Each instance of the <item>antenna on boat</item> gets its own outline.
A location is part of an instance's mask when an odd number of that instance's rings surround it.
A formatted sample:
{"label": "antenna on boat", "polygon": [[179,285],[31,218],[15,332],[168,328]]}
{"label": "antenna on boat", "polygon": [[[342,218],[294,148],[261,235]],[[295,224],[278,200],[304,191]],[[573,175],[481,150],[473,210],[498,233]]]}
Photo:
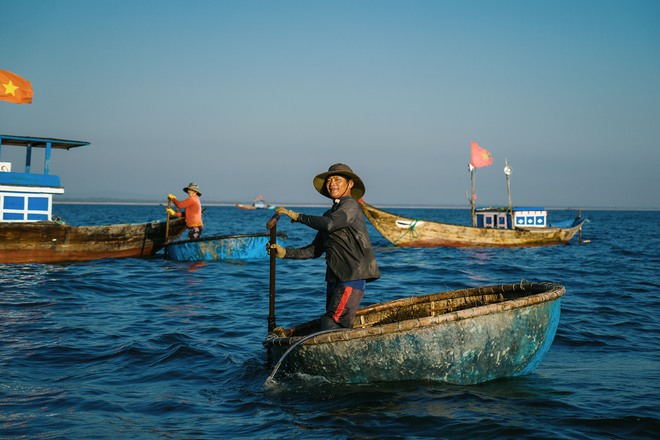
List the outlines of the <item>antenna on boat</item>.
{"label": "antenna on boat", "polygon": [[512,170],[509,166],[508,161],[509,160],[505,159],[505,163],[504,172],[506,176],[507,191],[508,199],[508,204],[509,212],[512,216],[512,203],[510,189],[510,176],[512,172]]}

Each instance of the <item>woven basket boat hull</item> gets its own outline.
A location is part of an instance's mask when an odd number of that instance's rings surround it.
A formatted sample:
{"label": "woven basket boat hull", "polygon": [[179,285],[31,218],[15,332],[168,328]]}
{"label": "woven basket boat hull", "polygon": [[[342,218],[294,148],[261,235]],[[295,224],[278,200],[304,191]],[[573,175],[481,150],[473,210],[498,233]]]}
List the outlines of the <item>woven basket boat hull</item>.
{"label": "woven basket boat hull", "polygon": [[463,385],[480,383],[503,377],[523,375],[532,372],[540,363],[552,344],[559,323],[561,298],[565,292],[565,287],[552,283],[521,283],[457,290],[396,300],[364,307],[356,314],[355,329],[318,333],[320,321],[316,320],[285,330],[278,336],[270,332],[264,342],[272,361],[281,361],[283,371],[323,377],[332,382],[353,383],[365,383],[386,381],[429,380]]}

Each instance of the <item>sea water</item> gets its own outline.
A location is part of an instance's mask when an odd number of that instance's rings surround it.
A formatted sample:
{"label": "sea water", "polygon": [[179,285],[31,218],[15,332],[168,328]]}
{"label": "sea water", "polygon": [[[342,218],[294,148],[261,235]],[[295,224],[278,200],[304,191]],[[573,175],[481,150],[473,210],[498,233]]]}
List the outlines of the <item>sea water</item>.
{"label": "sea water", "polygon": [[[172,262],[159,255],[152,258],[111,259],[60,265],[0,265],[0,437],[24,439],[282,439],[532,438],[536,439],[657,438],[660,431],[660,211],[584,211],[587,221],[582,232],[583,245],[576,236],[569,245],[518,249],[402,249],[393,247],[368,225],[383,278],[368,285],[363,304],[462,288],[527,281],[553,281],[566,287],[558,333],[545,359],[532,374],[470,386],[428,382],[383,383],[363,385],[332,384],[314,377],[264,387],[271,370],[262,343],[268,326],[269,261],[235,262]],[[324,306],[324,259],[299,261],[276,261],[276,325],[290,326],[319,316]],[[55,204],[56,215],[71,224],[137,223],[163,218],[163,206]],[[206,207],[204,235],[263,232],[272,210],[245,211],[225,206]],[[414,218],[461,223],[470,217],[468,210],[392,208],[393,212]],[[282,219],[277,230],[288,234],[287,246],[304,246],[312,240],[314,231]],[[550,211],[550,221],[576,216],[576,211]],[[323,208],[299,208],[303,212],[320,215]]]}

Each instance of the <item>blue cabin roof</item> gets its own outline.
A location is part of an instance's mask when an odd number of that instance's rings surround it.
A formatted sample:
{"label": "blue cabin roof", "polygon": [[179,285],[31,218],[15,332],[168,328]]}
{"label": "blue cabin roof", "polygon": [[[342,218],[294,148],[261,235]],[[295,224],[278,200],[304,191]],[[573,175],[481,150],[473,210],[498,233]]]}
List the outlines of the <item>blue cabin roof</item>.
{"label": "blue cabin roof", "polygon": [[545,208],[543,207],[515,207],[514,206],[513,211],[545,211]]}
{"label": "blue cabin roof", "polygon": [[[483,207],[475,209],[478,212],[509,212],[509,207]],[[512,212],[527,211],[544,211],[547,210],[543,207],[512,207]]]}

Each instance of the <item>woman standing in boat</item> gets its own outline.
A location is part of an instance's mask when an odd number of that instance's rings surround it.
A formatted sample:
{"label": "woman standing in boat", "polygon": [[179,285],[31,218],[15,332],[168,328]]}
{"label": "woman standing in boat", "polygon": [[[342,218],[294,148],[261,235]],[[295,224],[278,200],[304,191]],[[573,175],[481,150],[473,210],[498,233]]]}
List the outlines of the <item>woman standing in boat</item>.
{"label": "woman standing in boat", "polygon": [[187,193],[189,197],[183,201],[179,201],[173,194],[168,194],[168,199],[172,201],[177,208],[185,210],[183,211],[176,211],[169,207],[167,209],[167,213],[170,215],[180,217],[185,217],[186,224],[188,228],[188,239],[196,239],[200,237],[203,229],[201,201],[200,201],[201,193],[197,184],[191,183],[182,190]]}
{"label": "woman standing in boat", "polygon": [[312,243],[302,248],[284,248],[278,244],[269,244],[268,252],[276,252],[276,258],[295,259],[303,259],[318,258],[321,254],[326,253],[326,312],[321,318],[321,329],[352,328],[356,312],[363,297],[367,283],[380,278],[380,272],[377,266],[362,210],[357,201],[365,192],[365,187],[362,181],[347,165],[338,163],[329,167],[328,171],[317,175],[313,182],[315,189],[321,194],[333,200],[333,206],[321,216],[315,216],[294,212],[283,207],[276,208],[276,212],[290,217],[292,221],[301,223],[318,231]]}

